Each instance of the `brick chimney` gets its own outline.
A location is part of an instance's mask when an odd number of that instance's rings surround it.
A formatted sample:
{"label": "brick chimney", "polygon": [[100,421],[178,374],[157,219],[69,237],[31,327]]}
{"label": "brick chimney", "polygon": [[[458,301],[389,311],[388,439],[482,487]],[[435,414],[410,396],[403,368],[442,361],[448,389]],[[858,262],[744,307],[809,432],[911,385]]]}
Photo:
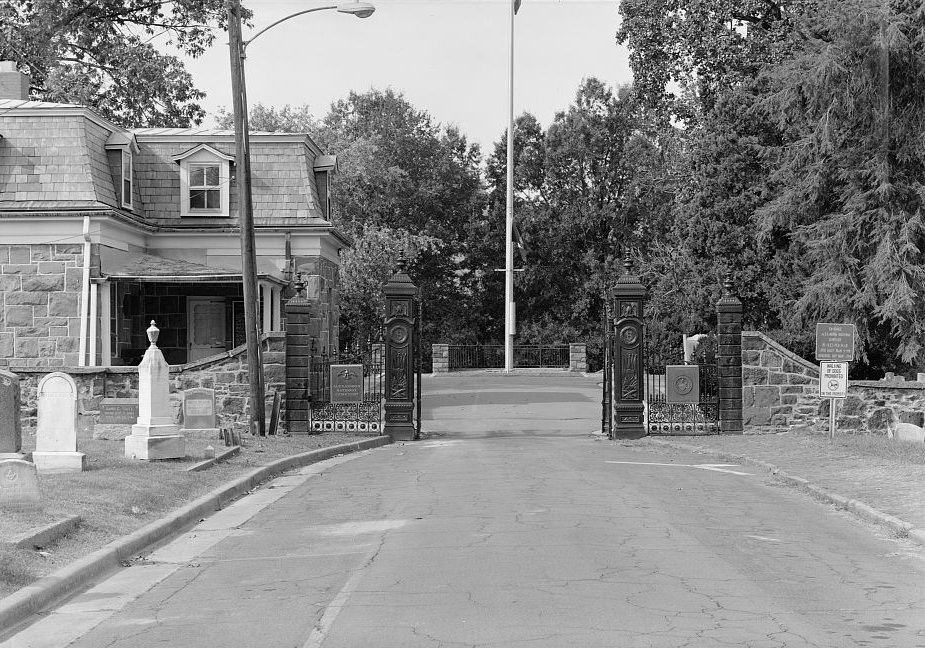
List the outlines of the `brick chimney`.
{"label": "brick chimney", "polygon": [[28,75],[18,71],[15,62],[9,61],[0,61],[0,99],[28,100],[30,83]]}

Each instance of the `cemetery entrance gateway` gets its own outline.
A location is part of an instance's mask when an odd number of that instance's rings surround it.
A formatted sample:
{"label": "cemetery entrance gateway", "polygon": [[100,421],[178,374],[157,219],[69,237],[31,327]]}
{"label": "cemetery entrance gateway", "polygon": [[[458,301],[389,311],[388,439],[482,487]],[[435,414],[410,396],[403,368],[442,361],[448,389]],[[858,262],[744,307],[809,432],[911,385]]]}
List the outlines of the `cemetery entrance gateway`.
{"label": "cemetery entrance gateway", "polygon": [[[632,261],[627,258],[624,264],[626,270],[616,283],[611,305],[604,309],[612,319],[606,322],[604,364],[602,429],[612,438],[636,438],[650,434],[713,434],[741,429],[741,346],[734,343],[739,331],[722,308],[741,308],[740,302],[731,295],[731,280],[727,275],[724,296],[716,306],[720,323],[720,347],[712,334],[702,336],[696,353],[685,353],[681,332],[667,332],[644,324],[642,317],[647,291],[633,271]],[[725,393],[728,424],[724,429],[721,412]],[[717,358],[721,349],[726,355],[720,363]],[[723,391],[720,387],[723,378],[728,383]],[[727,365],[722,373],[719,367],[724,361]]]}

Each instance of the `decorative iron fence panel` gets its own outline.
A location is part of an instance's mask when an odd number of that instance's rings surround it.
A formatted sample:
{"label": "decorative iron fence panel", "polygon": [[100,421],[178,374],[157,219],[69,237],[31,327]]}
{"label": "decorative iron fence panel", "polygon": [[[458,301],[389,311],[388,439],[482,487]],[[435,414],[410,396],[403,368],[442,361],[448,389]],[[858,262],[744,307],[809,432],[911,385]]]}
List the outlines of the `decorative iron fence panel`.
{"label": "decorative iron fence panel", "polygon": [[711,335],[698,346],[690,363],[698,366],[700,395],[698,403],[667,403],[666,365],[685,365],[683,351],[680,346],[647,343],[645,355],[645,380],[647,420],[649,434],[718,434],[718,375],[716,361],[716,338]]}
{"label": "decorative iron fence panel", "polygon": [[[504,368],[504,345],[449,345],[448,352],[448,370],[455,371],[469,369]],[[569,345],[515,345],[513,363],[515,368],[569,368],[570,364]]]}
{"label": "decorative iron fence panel", "polygon": [[[350,356],[328,355],[325,351],[317,355],[313,352],[309,372],[310,395],[309,420],[309,430],[313,433],[332,431],[352,432],[364,434],[380,434],[382,429],[381,417],[384,392],[384,372],[381,352],[373,350],[364,354]],[[331,396],[331,366],[340,364],[358,364],[363,366],[363,398],[361,403],[333,403]]]}

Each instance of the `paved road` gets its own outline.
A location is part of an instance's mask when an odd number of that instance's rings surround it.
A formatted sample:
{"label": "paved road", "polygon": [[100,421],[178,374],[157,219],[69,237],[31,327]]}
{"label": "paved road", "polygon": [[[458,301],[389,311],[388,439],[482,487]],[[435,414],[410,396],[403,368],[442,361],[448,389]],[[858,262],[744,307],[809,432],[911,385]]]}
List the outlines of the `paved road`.
{"label": "paved road", "polygon": [[925,559],[915,548],[775,484],[749,467],[711,464],[704,456],[643,450],[592,436],[600,415],[595,384],[585,379],[514,378],[485,375],[428,381],[432,438],[341,458],[282,478],[215,516],[190,533],[72,601],[2,646],[105,648],[147,646],[342,648],[726,646],[776,647],[925,646]]}

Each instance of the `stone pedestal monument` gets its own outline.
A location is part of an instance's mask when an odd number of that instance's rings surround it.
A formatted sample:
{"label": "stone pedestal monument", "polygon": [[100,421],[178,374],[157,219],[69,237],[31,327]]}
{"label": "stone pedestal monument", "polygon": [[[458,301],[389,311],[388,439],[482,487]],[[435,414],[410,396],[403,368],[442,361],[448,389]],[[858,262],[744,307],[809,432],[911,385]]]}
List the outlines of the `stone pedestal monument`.
{"label": "stone pedestal monument", "polygon": [[37,414],[36,449],[33,453],[33,461],[39,473],[82,472],[86,467],[86,455],[77,451],[77,387],[73,377],[61,372],[54,372],[44,376],[38,383],[37,392]]}
{"label": "stone pedestal monument", "polygon": [[174,421],[169,400],[169,367],[156,343],[159,333],[153,320],[147,331],[150,345],[139,366],[139,415],[136,424],[132,426],[132,434],[125,439],[125,457],[143,460],[151,460],[181,458],[185,456],[185,438]]}

